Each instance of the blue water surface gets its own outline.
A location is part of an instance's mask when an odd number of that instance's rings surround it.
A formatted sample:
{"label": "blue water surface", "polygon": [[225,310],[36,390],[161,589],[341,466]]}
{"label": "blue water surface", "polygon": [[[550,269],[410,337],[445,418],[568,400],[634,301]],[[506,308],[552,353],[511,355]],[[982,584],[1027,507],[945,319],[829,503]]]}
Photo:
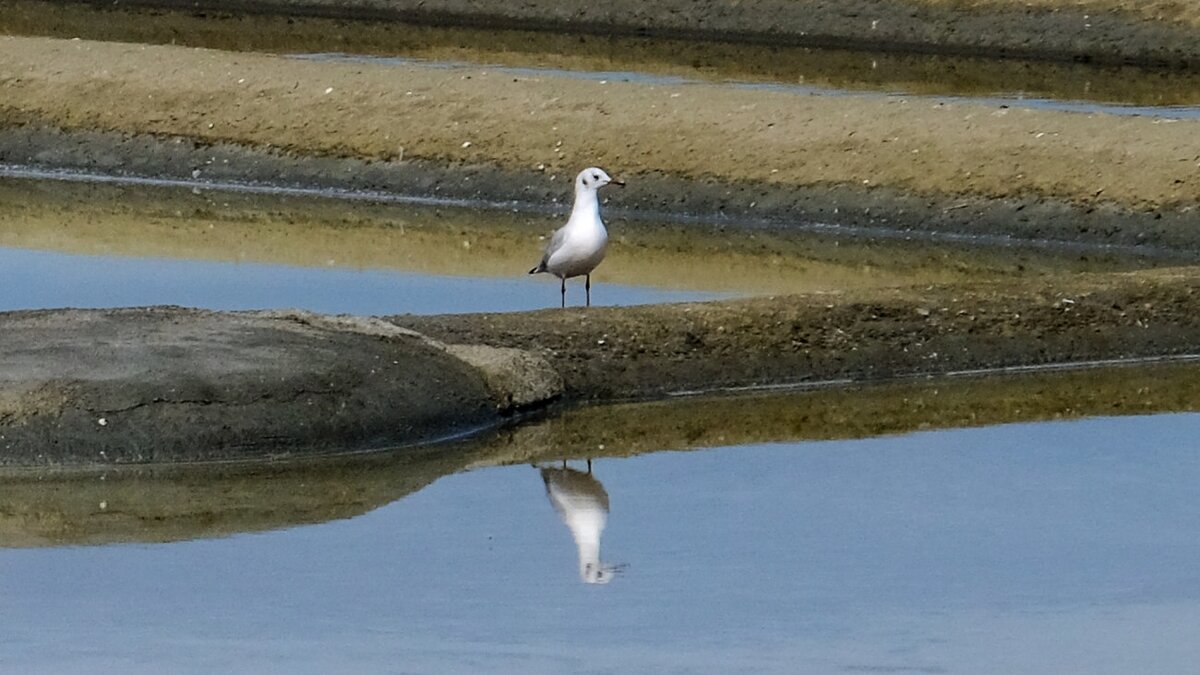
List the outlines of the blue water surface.
{"label": "blue water surface", "polygon": [[528,466],[481,469],[443,478],[420,492],[356,518],[271,532],[181,543],[0,551],[0,662],[6,672],[239,673],[713,672],[862,673],[1190,672],[1200,660],[1200,643],[1192,639],[1200,614],[1200,414],[1176,414],[940,431],[863,440],[758,445],[596,460],[593,473],[610,495],[611,510],[601,549],[603,559],[626,566],[609,585],[581,584],[572,537],[548,502],[537,470]]}
{"label": "blue water surface", "polygon": [[[522,268],[510,278],[444,276],[390,270],[304,267],[272,264],[215,262],[198,260],[74,254],[0,247],[0,311],[64,307],[91,308],[168,304],[222,310],[299,308],[318,312],[375,315],[411,313],[422,314],[534,310],[561,305],[559,281],[547,275],[528,276]],[[594,305],[624,305],[714,299],[722,294],[612,284],[595,282],[591,293]],[[568,305],[583,305],[585,300],[582,279],[568,281]]]}

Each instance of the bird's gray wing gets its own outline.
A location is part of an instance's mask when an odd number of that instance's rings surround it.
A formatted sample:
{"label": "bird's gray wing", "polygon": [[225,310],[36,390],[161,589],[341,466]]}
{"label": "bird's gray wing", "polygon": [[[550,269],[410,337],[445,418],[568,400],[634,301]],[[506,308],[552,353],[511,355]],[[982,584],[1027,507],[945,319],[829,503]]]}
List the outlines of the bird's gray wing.
{"label": "bird's gray wing", "polygon": [[546,246],[540,262],[530,273],[535,273],[547,270],[546,266],[551,255],[561,247],[565,239],[565,227],[555,231],[550,241]]}
{"label": "bird's gray wing", "polygon": [[565,239],[566,232],[566,228],[564,227],[555,231],[549,243],[546,247],[543,258],[543,263],[547,261],[550,256],[561,247]]}

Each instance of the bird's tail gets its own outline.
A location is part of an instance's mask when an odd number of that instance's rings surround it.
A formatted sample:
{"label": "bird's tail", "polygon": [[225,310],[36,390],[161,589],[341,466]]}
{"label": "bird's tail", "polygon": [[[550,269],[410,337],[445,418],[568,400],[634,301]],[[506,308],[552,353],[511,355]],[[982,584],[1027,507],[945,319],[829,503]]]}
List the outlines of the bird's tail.
{"label": "bird's tail", "polygon": [[536,266],[530,269],[528,273],[529,275],[545,272],[546,270],[544,260]]}

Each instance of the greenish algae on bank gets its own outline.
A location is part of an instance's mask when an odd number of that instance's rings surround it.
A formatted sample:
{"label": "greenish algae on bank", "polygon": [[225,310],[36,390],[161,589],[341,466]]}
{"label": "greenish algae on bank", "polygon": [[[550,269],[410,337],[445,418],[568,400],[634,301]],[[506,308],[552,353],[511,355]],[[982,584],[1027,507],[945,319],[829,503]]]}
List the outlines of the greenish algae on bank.
{"label": "greenish algae on bank", "polygon": [[574,408],[538,422],[502,429],[487,445],[494,450],[478,461],[481,465],[629,456],[664,450],[686,450],[710,447],[809,440],[814,441],[865,438],[922,431],[1105,416],[1153,414],[1200,411],[1200,390],[1193,385],[1200,374],[1200,364],[1190,361],[1045,371],[929,376],[869,385],[838,385],[799,390],[728,393],[722,396],[676,397],[652,402],[610,404]]}

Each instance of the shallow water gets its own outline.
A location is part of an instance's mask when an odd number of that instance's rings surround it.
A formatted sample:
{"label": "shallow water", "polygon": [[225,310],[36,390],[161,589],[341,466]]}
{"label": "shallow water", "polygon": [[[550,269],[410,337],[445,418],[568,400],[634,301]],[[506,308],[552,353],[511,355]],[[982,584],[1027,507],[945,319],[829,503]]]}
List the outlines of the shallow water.
{"label": "shallow water", "polygon": [[[593,472],[611,502],[598,559],[621,566],[607,584],[582,584],[575,543],[549,501],[539,471],[525,464],[452,474],[413,494],[353,518],[260,533],[174,543],[6,550],[0,553],[0,589],[6,628],[0,638],[6,666],[17,672],[281,672],[626,672],[632,669],[671,672],[1185,672],[1200,655],[1189,633],[1200,615],[1199,508],[1200,455],[1193,452],[1200,414],[1173,414],[935,431],[864,439],[757,444],[594,461]],[[118,521],[124,505],[117,494],[94,510]],[[367,474],[342,477],[342,491],[354,491]]]}
{"label": "shallow water", "polygon": [[[557,280],[546,275],[527,276],[551,232],[565,216],[446,205],[384,203],[293,194],[243,193],[177,187],[0,178],[0,289],[0,310],[171,304],[218,309],[299,308],[332,313],[384,314],[507,311],[556,307],[560,300]],[[627,219],[611,214],[609,255],[594,276],[593,301],[599,305],[674,302],[752,294],[814,292],[1133,268],[1164,264],[1167,260],[1135,258],[1102,249],[1078,250],[905,241],[799,228],[721,227]],[[583,304],[582,281],[568,282],[568,303]]]}
{"label": "shallow water", "polygon": [[[535,279],[517,276],[507,279],[434,275],[387,270],[358,270],[341,267],[322,268],[112,256],[90,256],[0,248],[0,286],[21,291],[0,295],[0,311],[64,307],[93,308],[171,304],[218,310],[298,308],[322,313],[370,315],[521,311],[557,307],[561,301],[558,281],[544,275]],[[645,304],[716,299],[723,294],[659,289],[608,283],[592,288],[594,306]],[[582,282],[571,282],[567,297],[570,305],[582,305],[585,300]]]}
{"label": "shallow water", "polygon": [[[1001,87],[973,92],[957,90],[952,86],[920,86],[910,82],[846,82],[842,87],[819,77],[811,84],[801,75],[798,82],[715,79],[696,73],[690,76],[639,71],[588,70],[550,67],[517,67],[491,63],[479,64],[457,61],[430,61],[405,57],[389,57],[334,53],[296,54],[292,58],[322,61],[343,61],[378,64],[409,65],[448,69],[485,65],[499,72],[526,77],[559,77],[600,81],[633,82],[667,85],[714,84],[742,89],[770,91],[806,96],[849,96],[926,98],[938,101],[973,103],[999,107],[1029,108],[1089,114],[1151,117],[1169,119],[1200,119],[1200,105],[1178,103],[1160,104],[1139,98],[1134,102],[1107,99],[1089,95],[1090,87],[1074,92]],[[1200,85],[1193,93],[1185,89],[1175,93],[1190,102],[1189,92],[1200,102]]]}

